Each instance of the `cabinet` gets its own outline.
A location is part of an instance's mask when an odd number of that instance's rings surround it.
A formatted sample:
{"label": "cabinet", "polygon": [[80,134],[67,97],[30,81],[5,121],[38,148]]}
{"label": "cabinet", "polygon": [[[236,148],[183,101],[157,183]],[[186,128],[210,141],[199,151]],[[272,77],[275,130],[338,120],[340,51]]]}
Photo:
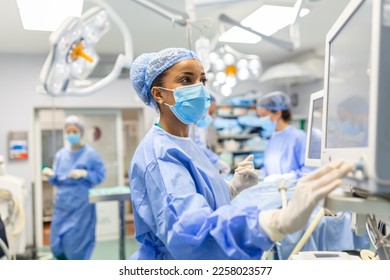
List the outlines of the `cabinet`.
{"label": "cabinet", "polygon": [[221,105],[217,107],[217,115],[214,121],[215,128],[217,129],[218,141],[218,147],[216,152],[220,155],[221,159],[225,161],[231,165],[232,169],[236,168],[237,164],[246,158],[250,154],[254,154],[254,162],[255,168],[260,169],[263,164],[263,152],[267,142],[259,136],[259,128],[242,125],[237,119],[241,116],[256,116],[256,109],[254,105],[250,105],[246,106],[242,105]]}
{"label": "cabinet", "polygon": [[[237,164],[246,158],[250,154],[254,154],[254,159],[253,161],[256,169],[261,169],[263,165],[264,151],[268,141],[259,136],[260,128],[258,124],[256,109],[255,105],[249,104],[247,106],[243,105],[221,105],[217,106],[217,114],[214,121],[214,125],[217,131],[218,139],[218,143],[217,152],[220,156],[220,158],[230,164],[232,169],[236,168]],[[293,115],[291,125],[303,130],[306,131],[307,127],[307,116],[301,115]]]}

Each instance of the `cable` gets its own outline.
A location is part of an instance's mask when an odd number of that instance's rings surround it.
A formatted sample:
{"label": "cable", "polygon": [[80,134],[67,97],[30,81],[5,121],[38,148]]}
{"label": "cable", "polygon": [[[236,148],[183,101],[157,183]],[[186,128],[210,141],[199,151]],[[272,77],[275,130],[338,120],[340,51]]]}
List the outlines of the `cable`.
{"label": "cable", "polygon": [[304,234],[298,242],[288,258],[289,260],[293,254],[294,255],[295,255],[299,253],[299,252],[305,244],[312,233],[320,221],[324,216],[325,210],[324,212],[324,208],[321,208],[314,219],[310,224],[308,228],[305,232]]}
{"label": "cable", "polygon": [[[16,247],[15,243],[16,239],[22,232],[25,226],[26,219],[25,218],[25,213],[18,200],[14,198],[10,192],[6,190],[0,190],[0,198],[5,200],[9,202],[12,206],[9,212],[9,216],[5,219],[5,223],[12,226],[11,237],[9,241],[9,250],[11,258],[8,259],[16,259]],[[15,226],[13,220],[18,222]]]}
{"label": "cable", "polygon": [[282,208],[286,208],[287,206],[287,196],[286,191],[287,189],[285,185],[285,180],[281,180],[279,184],[278,183],[278,188],[281,195],[282,204]]}

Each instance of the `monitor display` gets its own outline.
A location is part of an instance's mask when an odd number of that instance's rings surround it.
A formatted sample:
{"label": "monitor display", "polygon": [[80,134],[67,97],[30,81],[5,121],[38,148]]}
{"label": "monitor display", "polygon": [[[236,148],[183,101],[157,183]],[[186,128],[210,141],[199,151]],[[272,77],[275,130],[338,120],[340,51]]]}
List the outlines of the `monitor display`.
{"label": "monitor display", "polygon": [[322,165],[341,159],[353,166],[355,170],[349,176],[353,177],[353,182],[349,185],[349,189],[358,191],[360,195],[365,193],[390,197],[390,174],[388,166],[390,165],[390,112],[389,108],[390,100],[390,81],[389,77],[390,69],[390,56],[388,55],[390,47],[390,16],[388,0],[351,0],[327,34],[325,48],[324,95],[324,109],[321,156]]}
{"label": "monitor display", "polygon": [[313,111],[311,116],[310,139],[309,144],[308,157],[312,159],[320,159],[321,155],[321,147],[322,127],[323,101],[323,97],[322,97],[315,100],[314,99],[313,106]]}
{"label": "monitor display", "polygon": [[306,143],[305,165],[311,167],[317,167],[321,166],[322,130],[323,108],[323,90],[311,94],[310,99],[310,103],[308,121],[308,127]]}
{"label": "monitor display", "polygon": [[329,43],[328,65],[327,112],[327,121],[325,147],[333,149],[348,148],[367,147],[368,143],[368,131],[370,80],[371,29],[371,23],[372,1],[364,1],[341,27]]}

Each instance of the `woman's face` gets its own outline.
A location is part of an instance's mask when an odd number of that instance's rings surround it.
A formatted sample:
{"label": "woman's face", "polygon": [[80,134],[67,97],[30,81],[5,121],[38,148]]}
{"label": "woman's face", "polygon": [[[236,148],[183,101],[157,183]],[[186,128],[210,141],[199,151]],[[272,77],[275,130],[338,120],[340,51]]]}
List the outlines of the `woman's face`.
{"label": "woman's face", "polygon": [[66,132],[66,134],[81,134],[81,133],[80,129],[75,125],[71,124],[69,125],[67,125],[65,130]]}
{"label": "woman's face", "polygon": [[264,117],[269,116],[270,120],[273,121],[277,121],[279,119],[279,115],[278,112],[280,111],[275,112],[275,113],[270,110],[264,109],[266,108],[257,107],[256,110],[259,117]]}
{"label": "woman's face", "polygon": [[[164,88],[170,89],[174,89],[179,87],[186,86],[198,83],[206,84],[206,76],[204,72],[203,67],[200,61],[196,59],[188,59],[180,62],[171,67],[167,72],[167,74],[164,78],[163,82],[164,84]],[[163,101],[168,104],[173,105],[175,104],[174,96],[172,91],[163,90],[159,89],[159,92]]]}

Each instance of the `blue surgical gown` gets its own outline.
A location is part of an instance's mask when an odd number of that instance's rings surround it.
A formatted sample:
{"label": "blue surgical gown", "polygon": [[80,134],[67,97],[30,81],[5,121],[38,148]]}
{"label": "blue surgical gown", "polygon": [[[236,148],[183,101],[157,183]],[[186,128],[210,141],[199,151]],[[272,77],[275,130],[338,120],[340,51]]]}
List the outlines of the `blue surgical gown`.
{"label": "blue surgical gown", "polygon": [[[54,210],[51,225],[51,248],[52,252],[55,257],[64,256],[68,259],[80,260],[83,259],[89,259],[92,255],[95,244],[96,210],[95,204],[90,204],[88,198],[89,189],[97,185],[103,181],[105,177],[105,167],[100,157],[92,147],[85,145],[76,151],[72,151],[68,148],[63,148],[56,153],[54,164],[54,175],[49,182],[57,187],[55,199]],[[81,179],[73,179],[68,177],[69,173],[75,169],[84,169],[88,172],[87,176]]]}
{"label": "blue surgical gown", "polygon": [[[206,143],[202,141],[199,130],[204,129],[208,129],[206,128],[197,128],[195,131],[194,141],[199,147],[206,155],[212,163],[214,165],[218,164],[219,158],[218,154],[214,153],[209,147],[207,147]],[[191,133],[190,132],[190,137],[192,137]]]}
{"label": "blue surgical gown", "polygon": [[139,249],[132,255],[130,259],[260,259],[264,250],[268,250],[273,244],[259,225],[258,219],[259,211],[258,206],[233,207],[230,203],[230,197],[227,184],[207,157],[189,137],[177,137],[169,134],[157,126],[153,126],[139,145],[132,160],[130,168],[130,186],[134,214],[135,234],[136,239],[139,243]]}
{"label": "blue surgical gown", "polygon": [[266,176],[274,174],[279,174],[294,173],[295,178],[300,178],[305,173],[313,171],[304,165],[306,142],[306,136],[305,132],[292,126],[287,126],[284,130],[273,133],[267,144],[264,154],[264,167],[266,174]]}

